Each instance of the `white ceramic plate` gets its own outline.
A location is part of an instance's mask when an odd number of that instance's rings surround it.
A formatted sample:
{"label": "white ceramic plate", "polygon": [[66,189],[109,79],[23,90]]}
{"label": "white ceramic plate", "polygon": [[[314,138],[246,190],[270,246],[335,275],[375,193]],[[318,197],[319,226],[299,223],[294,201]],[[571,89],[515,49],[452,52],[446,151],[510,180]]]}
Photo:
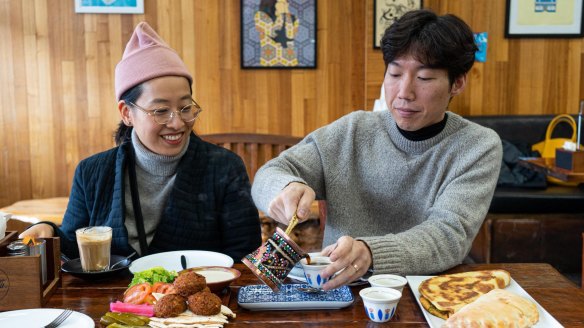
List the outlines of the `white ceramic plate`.
{"label": "white ceramic plate", "polygon": [[132,273],[134,273],[150,269],[153,267],[160,266],[169,271],[175,271],[177,272],[182,270],[181,261],[181,255],[186,256],[187,268],[206,266],[217,266],[232,267],[234,262],[230,256],[221,253],[208,251],[198,251],[186,250],[184,251],[175,251],[159,253],[142,257],[132,262],[129,269]]}
{"label": "white ceramic plate", "polygon": [[329,291],[320,293],[309,293],[298,291],[297,287],[310,287],[305,284],[284,284],[278,293],[274,293],[267,285],[252,285],[241,287],[238,293],[238,304],[242,307],[251,310],[305,310],[328,309],[339,309],[351,305],[354,300],[352,293],[349,287],[345,286]]}
{"label": "white ceramic plate", "polygon": [[[41,308],[39,309],[28,309],[3,312],[0,313],[0,327],[6,328],[27,327],[43,327],[48,324],[65,310],[61,309],[47,308]],[[74,311],[58,328],[94,328],[95,326],[94,321],[88,316],[79,312]]]}
{"label": "white ceramic plate", "polygon": [[[539,312],[539,320],[537,324],[532,327],[536,328],[545,328],[564,327],[554,318],[533,299],[512,277],[510,283],[506,288],[506,289],[535,303]],[[434,276],[406,276],[410,288],[414,294],[417,302],[431,328],[440,328],[446,321],[433,315],[426,311],[420,303],[420,294],[417,287],[421,284],[421,282]]]}

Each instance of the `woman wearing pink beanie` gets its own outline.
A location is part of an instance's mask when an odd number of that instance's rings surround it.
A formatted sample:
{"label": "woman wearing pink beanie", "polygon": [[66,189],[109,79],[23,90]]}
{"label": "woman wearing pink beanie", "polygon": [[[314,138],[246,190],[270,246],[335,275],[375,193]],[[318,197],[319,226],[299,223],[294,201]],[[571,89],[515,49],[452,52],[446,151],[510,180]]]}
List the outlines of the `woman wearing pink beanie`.
{"label": "woman wearing pink beanie", "polygon": [[243,161],[235,154],[215,145],[205,142],[193,133],[193,127],[202,109],[192,97],[192,76],[178,54],[166,44],[146,22],[137,25],[115,70],[115,90],[122,121],[115,135],[117,147],[82,160],[76,170],[68,206],[61,228],[44,221],[22,233],[42,237],[57,235],[61,238],[61,251],[71,258],[79,256],[74,230],[88,226],[112,226],[112,254],[129,255],[136,250],[141,256],[165,251],[194,249],[222,252],[237,261],[261,245],[261,232],[258,212],[251,198],[249,181]]}

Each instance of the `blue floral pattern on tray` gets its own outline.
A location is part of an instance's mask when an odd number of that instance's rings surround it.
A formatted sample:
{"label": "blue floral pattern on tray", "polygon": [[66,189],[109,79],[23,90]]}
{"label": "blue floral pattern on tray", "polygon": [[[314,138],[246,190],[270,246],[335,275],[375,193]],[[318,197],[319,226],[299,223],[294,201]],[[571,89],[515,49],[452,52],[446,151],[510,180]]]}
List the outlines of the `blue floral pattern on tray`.
{"label": "blue floral pattern on tray", "polygon": [[353,303],[353,295],[349,287],[345,286],[329,291],[317,293],[308,293],[299,291],[298,288],[309,288],[308,284],[283,284],[280,292],[274,293],[267,285],[253,285],[241,287],[238,294],[238,304],[243,307],[254,310],[305,309],[332,309],[345,307]]}

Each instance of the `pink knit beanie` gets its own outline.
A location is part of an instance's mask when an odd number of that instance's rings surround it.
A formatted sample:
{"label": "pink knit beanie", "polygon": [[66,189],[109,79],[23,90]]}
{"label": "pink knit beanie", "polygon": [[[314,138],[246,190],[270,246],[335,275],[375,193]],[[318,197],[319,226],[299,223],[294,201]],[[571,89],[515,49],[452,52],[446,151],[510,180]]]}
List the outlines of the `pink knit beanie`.
{"label": "pink knit beanie", "polygon": [[163,76],[182,76],[188,79],[191,85],[193,80],[186,66],[177,53],[167,45],[153,29],[145,22],[141,22],[136,27],[133,34],[127,44],[122,59],[117,65],[115,69],[115,91],[117,99],[120,100],[121,96],[128,90],[141,83],[151,79]]}

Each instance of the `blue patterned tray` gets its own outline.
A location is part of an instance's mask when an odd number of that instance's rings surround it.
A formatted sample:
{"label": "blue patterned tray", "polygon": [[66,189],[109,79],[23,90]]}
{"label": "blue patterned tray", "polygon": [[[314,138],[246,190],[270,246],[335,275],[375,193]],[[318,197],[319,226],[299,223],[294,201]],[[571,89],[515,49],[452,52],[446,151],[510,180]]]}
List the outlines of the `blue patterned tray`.
{"label": "blue patterned tray", "polygon": [[241,287],[238,294],[238,304],[242,307],[251,310],[304,310],[327,309],[339,309],[351,305],[354,300],[353,295],[349,287],[345,286],[329,291],[320,293],[309,293],[298,291],[297,288],[302,287],[308,287],[308,284],[283,284],[279,293],[274,293],[267,285],[253,285]]}

